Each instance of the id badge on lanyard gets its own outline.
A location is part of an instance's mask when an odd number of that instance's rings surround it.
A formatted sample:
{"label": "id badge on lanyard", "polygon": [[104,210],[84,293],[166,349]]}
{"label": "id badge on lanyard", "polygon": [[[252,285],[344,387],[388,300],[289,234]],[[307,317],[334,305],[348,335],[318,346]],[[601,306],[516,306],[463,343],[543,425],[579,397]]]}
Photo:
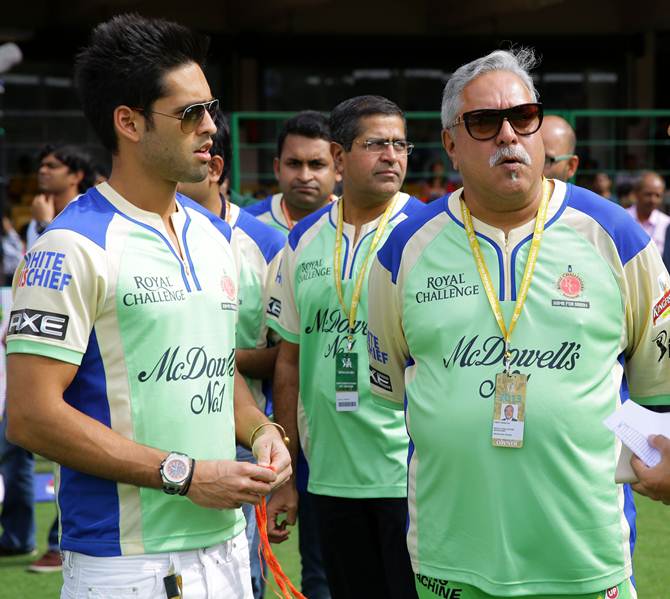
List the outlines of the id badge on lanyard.
{"label": "id badge on lanyard", "polygon": [[335,361],[335,380],[336,412],[350,412],[358,410],[359,406],[358,379],[358,354],[353,352],[356,316],[364,284],[366,280],[367,267],[370,257],[374,254],[394,210],[398,195],[396,194],[389,203],[381,218],[359,271],[357,275],[349,309],[345,305],[341,279],[342,265],[342,246],[344,219],[343,210],[343,198],[339,200],[337,206],[337,215],[336,238],[334,253],[334,280],[338,298],[343,314],[347,315],[348,325],[348,343],[346,352],[336,354]]}
{"label": "id badge on lanyard", "polygon": [[523,447],[527,376],[519,373],[510,374],[503,372],[496,375],[494,408],[493,413],[492,441],[494,446],[503,447],[519,448]]}
{"label": "id badge on lanyard", "polygon": [[517,322],[521,315],[530,286],[538,256],[546,218],[551,189],[545,178],[543,184],[542,196],[538,209],[532,241],[512,317],[508,328],[505,322],[502,310],[479,244],[477,240],[469,209],[461,197],[460,201],[464,226],[476,265],[488,300],[505,342],[504,371],[496,375],[495,396],[492,419],[492,444],[497,447],[522,448],[524,439],[526,406],[526,396],[528,376],[524,374],[511,372],[511,360],[510,341]]}
{"label": "id badge on lanyard", "polygon": [[358,410],[359,405],[358,384],[358,354],[351,352],[337,353],[335,359],[335,381],[336,411],[341,412],[354,411]]}

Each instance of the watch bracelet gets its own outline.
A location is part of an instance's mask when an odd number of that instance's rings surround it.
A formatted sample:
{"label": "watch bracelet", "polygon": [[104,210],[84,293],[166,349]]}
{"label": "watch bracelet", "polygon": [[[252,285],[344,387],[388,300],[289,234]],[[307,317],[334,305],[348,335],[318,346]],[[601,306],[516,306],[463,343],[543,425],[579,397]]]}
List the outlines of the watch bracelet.
{"label": "watch bracelet", "polygon": [[191,466],[189,474],[187,479],[184,484],[183,488],[179,492],[179,496],[186,496],[190,488],[194,472],[195,464],[195,459],[191,457]]}

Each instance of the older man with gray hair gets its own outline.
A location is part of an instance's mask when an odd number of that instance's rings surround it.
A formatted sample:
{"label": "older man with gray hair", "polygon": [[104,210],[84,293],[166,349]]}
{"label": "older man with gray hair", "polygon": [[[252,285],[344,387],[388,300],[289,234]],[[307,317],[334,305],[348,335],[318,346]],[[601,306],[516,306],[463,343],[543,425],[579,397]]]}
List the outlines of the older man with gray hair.
{"label": "older man with gray hair", "polygon": [[[529,72],[535,62],[532,50],[496,51],[457,69],[445,87],[442,106],[443,146],[463,179],[463,188],[397,225],[378,254],[369,276],[369,347],[372,391],[389,406],[404,409],[411,441],[408,464],[408,545],[420,598],[490,599],[497,597],[636,598],[631,578],[635,512],[630,487],[614,481],[620,444],[601,422],[627,398],[648,406],[670,404],[670,368],[659,362],[654,339],[660,330],[670,331],[670,318],[651,318],[670,280],[650,239],[624,210],[586,190],[542,175],[545,153],[540,135],[543,113]],[[516,422],[500,417],[507,405],[513,406]]]}

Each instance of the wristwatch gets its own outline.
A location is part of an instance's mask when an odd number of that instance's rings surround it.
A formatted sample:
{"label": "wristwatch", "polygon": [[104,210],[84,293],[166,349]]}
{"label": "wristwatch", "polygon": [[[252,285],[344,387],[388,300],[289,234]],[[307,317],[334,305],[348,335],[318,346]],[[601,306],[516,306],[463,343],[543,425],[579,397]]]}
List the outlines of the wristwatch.
{"label": "wristwatch", "polygon": [[166,494],[173,495],[185,495],[188,491],[193,476],[195,460],[184,454],[175,452],[171,452],[161,463],[159,471],[162,481],[162,489]]}

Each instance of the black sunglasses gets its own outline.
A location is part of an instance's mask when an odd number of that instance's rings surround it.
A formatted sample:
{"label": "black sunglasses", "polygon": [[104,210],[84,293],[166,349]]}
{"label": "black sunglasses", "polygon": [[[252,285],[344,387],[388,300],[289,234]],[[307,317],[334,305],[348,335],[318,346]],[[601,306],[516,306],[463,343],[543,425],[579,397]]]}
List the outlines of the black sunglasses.
{"label": "black sunglasses", "polygon": [[208,102],[199,103],[191,105],[185,108],[180,115],[175,115],[154,111],[146,111],[140,108],[134,108],[141,112],[147,112],[181,120],[181,129],[183,133],[191,133],[199,126],[203,119],[206,111],[208,112],[213,120],[217,114],[219,103],[219,99],[215,99]]}
{"label": "black sunglasses", "polygon": [[527,103],[504,109],[483,109],[466,112],[447,127],[449,129],[463,123],[469,135],[476,140],[483,141],[492,139],[498,135],[502,127],[504,120],[508,121],[513,129],[517,134],[525,136],[530,135],[538,131],[543,121],[543,108],[541,103]]}

